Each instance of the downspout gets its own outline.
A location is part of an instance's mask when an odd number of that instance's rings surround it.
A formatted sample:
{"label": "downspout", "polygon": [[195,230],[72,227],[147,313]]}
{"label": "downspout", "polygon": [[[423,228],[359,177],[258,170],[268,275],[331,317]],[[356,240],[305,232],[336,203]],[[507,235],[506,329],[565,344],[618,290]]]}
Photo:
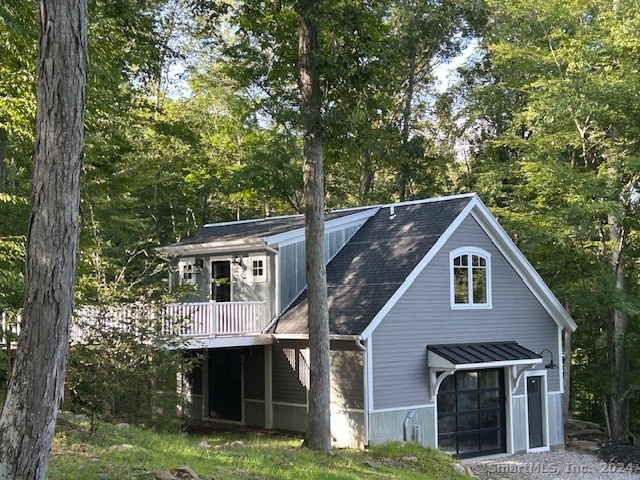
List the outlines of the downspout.
{"label": "downspout", "polygon": [[364,417],[364,429],[365,431],[364,446],[369,446],[369,421],[368,398],[368,386],[367,382],[368,374],[366,347],[361,337],[357,337],[355,341],[356,346],[363,352],[363,387]]}

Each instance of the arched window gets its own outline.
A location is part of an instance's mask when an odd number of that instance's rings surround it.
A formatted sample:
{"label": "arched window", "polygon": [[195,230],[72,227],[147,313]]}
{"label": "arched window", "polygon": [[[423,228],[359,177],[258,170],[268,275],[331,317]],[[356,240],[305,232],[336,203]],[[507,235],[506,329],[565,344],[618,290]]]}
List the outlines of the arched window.
{"label": "arched window", "polygon": [[491,308],[491,281],[490,254],[482,249],[471,247],[464,247],[450,253],[451,300],[451,308]]}

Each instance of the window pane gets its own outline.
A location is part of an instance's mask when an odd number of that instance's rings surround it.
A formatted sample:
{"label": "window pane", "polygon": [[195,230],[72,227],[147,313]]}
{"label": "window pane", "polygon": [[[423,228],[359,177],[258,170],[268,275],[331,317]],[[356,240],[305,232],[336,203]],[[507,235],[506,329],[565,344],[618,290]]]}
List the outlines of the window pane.
{"label": "window pane", "polygon": [[468,266],[468,255],[466,254],[460,257],[462,262],[462,266]]}
{"label": "window pane", "polygon": [[438,408],[439,413],[451,413],[456,411],[456,397],[455,393],[446,395],[439,394],[437,398]]}
{"label": "window pane", "polygon": [[478,373],[480,374],[479,381],[480,387],[481,389],[492,388],[499,388],[499,376],[498,371],[494,370],[490,370],[488,371],[482,371]]}
{"label": "window pane", "polygon": [[480,438],[481,450],[490,450],[500,448],[502,447],[501,437],[498,431],[493,432],[482,432]]}
{"label": "window pane", "polygon": [[485,267],[486,265],[486,259],[482,257],[479,257],[479,264],[481,267]]}
{"label": "window pane", "polygon": [[455,376],[453,375],[449,375],[443,380],[438,391],[441,392],[455,391]]}
{"label": "window pane", "polygon": [[484,392],[480,393],[480,408],[498,408],[500,405],[500,391],[493,391],[491,392]]}
{"label": "window pane", "polygon": [[474,452],[479,451],[479,437],[478,433],[474,434],[458,435],[458,449],[460,454],[467,452]]}
{"label": "window pane", "polygon": [[445,436],[439,437],[439,449],[446,453],[455,454],[457,449],[456,448],[457,446],[456,437],[452,435],[450,436]]}
{"label": "window pane", "polygon": [[458,408],[458,412],[473,410],[478,410],[478,393],[465,393],[463,394],[458,394],[458,402],[457,406]]}
{"label": "window pane", "polygon": [[475,267],[480,266],[480,257],[477,255],[472,255],[472,265]]}
{"label": "window pane", "polygon": [[438,418],[438,434],[456,433],[456,418],[455,414],[450,416],[444,416]]}
{"label": "window pane", "polygon": [[477,430],[479,422],[477,413],[471,413],[473,414],[458,415],[458,431],[463,432]]}
{"label": "window pane", "polygon": [[487,304],[486,274],[486,269],[482,268],[473,268],[473,304]]}
{"label": "window pane", "polygon": [[495,411],[493,412],[484,412],[480,414],[480,428],[484,429],[493,428],[500,428],[500,417],[499,412]]}
{"label": "window pane", "polygon": [[468,269],[464,268],[454,268],[454,300],[456,304],[469,304],[468,278]]}
{"label": "window pane", "polygon": [[461,256],[459,256],[454,258],[454,266],[461,266]]}
{"label": "window pane", "polygon": [[478,372],[472,371],[474,372],[458,372],[456,375],[457,390],[460,391],[478,390]]}

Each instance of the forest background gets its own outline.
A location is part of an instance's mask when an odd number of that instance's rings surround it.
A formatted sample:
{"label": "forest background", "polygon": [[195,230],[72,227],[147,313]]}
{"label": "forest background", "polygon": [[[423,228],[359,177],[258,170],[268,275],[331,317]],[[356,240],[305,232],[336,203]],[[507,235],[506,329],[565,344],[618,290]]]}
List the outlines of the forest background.
{"label": "forest background", "polygon": [[[640,248],[638,209],[640,198],[640,5],[635,0],[397,0],[337,0],[321,4],[319,65],[324,96],[323,123],[327,207],[332,209],[476,191],[576,320],[579,327],[565,353],[565,365],[571,357],[571,392],[566,408],[576,417],[600,422],[620,441],[640,428],[640,300]],[[100,305],[138,299],[166,280],[167,261],[157,256],[155,248],[195,234],[205,223],[302,212],[302,177],[297,58],[298,19],[293,1],[155,0],[89,0],[89,75],[86,96],[85,161],[82,174],[80,255],[75,304]],[[33,1],[7,0],[0,5],[0,311],[11,320],[21,308],[35,109],[36,18]],[[456,57],[471,43],[473,52],[445,89],[438,86],[437,68]]]}

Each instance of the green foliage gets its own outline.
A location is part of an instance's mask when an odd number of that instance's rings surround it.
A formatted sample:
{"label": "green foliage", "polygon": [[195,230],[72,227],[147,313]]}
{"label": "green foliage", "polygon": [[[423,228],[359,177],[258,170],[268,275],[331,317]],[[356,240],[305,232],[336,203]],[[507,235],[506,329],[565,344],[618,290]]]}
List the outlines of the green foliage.
{"label": "green foliage", "polygon": [[170,425],[174,421],[180,400],[177,376],[187,374],[195,360],[186,358],[180,349],[181,340],[166,333],[160,305],[138,304],[79,308],[71,333],[80,336],[69,348],[66,384],[71,394],[70,400],[74,411],[84,412],[92,417],[92,431],[96,417],[109,418],[116,414],[132,423],[160,426]]}

